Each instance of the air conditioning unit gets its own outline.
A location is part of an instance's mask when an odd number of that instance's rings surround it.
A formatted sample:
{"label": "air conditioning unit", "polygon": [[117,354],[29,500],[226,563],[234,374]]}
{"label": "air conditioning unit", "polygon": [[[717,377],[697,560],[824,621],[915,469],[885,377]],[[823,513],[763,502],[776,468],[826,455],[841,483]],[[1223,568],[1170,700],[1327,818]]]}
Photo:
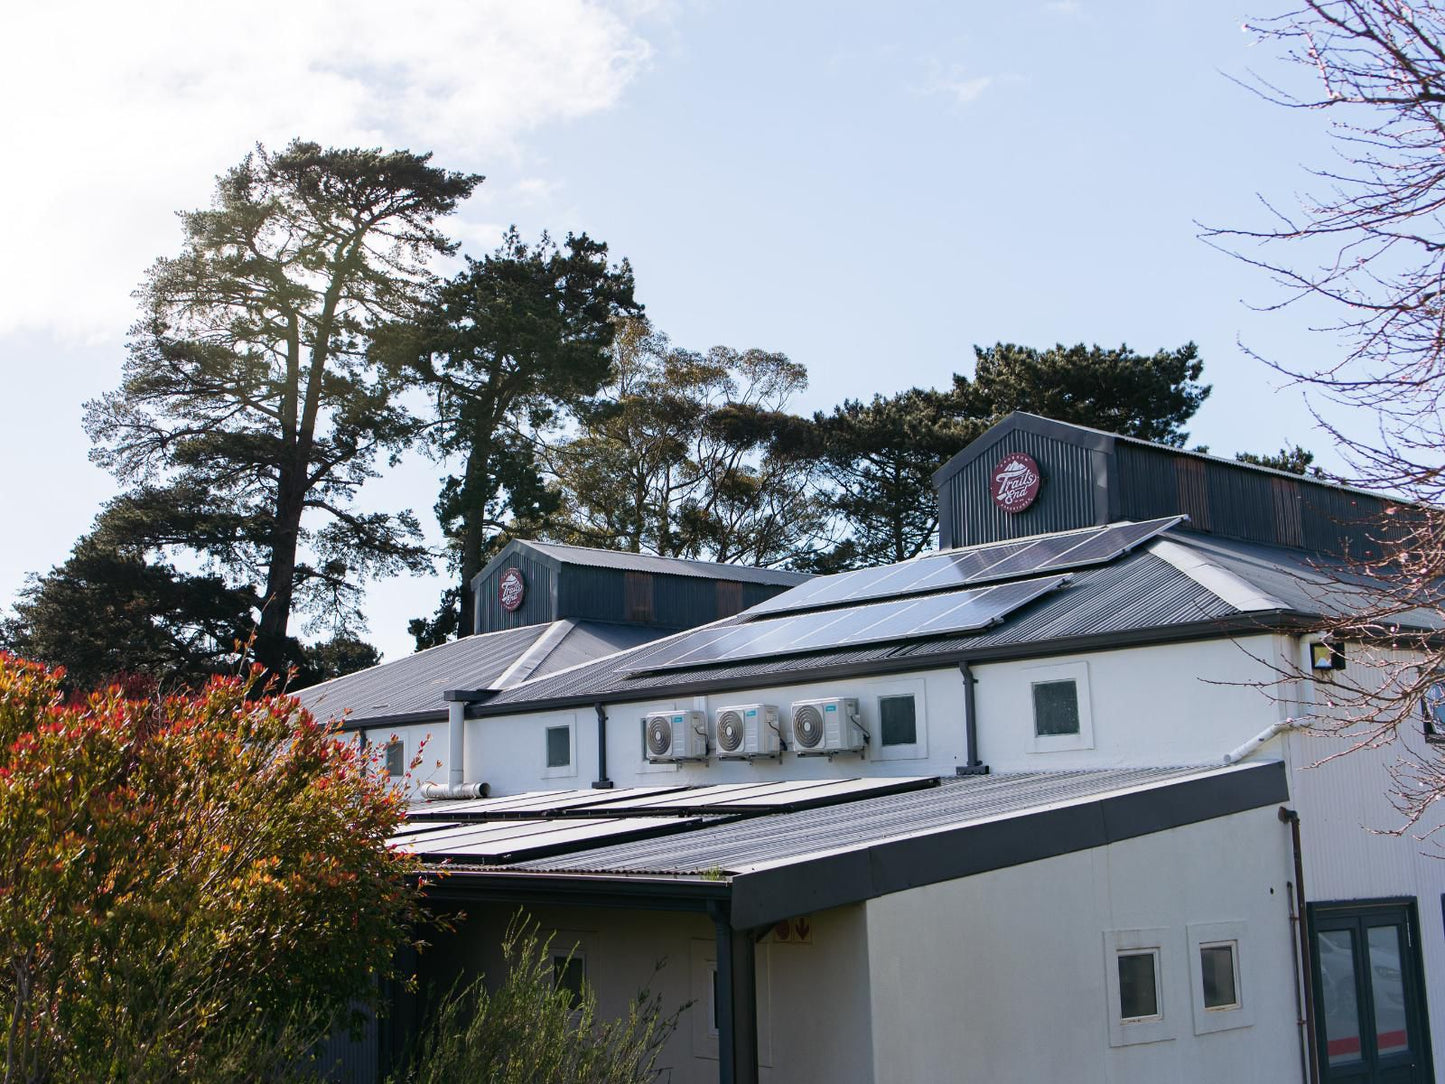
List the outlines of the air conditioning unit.
{"label": "air conditioning unit", "polygon": [[699,711],[678,711],[648,715],[644,721],[644,739],[647,759],[654,763],[707,759],[709,750],[706,713]]}
{"label": "air conditioning unit", "polygon": [[791,716],[792,752],[800,756],[861,752],[868,737],[861,725],[858,700],[854,698],[828,698],[793,702]]}
{"label": "air conditioning unit", "polygon": [[781,749],[781,740],[778,709],[772,705],[751,704],[718,708],[715,717],[714,741],[719,759],[744,759],[779,756]]}

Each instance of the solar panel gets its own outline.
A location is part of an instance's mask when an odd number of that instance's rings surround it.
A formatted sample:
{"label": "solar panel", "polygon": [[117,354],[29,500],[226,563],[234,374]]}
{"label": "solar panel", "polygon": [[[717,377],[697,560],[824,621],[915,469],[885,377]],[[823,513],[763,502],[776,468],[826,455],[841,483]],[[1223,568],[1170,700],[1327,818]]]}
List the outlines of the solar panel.
{"label": "solar panel", "polygon": [[785,812],[937,786],[937,777],[875,777],[868,778],[794,780],[759,783],[694,787],[678,794],[631,800],[625,803],[629,813],[662,815],[689,812],[714,814],[776,812]]}
{"label": "solar panel", "polygon": [[685,636],[670,645],[671,650],[643,660],[630,659],[624,668],[631,673],[704,665],[902,639],[979,630],[993,624],[1020,607],[1061,586],[1069,577],[1061,575],[999,584],[919,598],[911,598],[754,621],[733,627],[728,637],[704,639],[700,644]]}
{"label": "solar panel", "polygon": [[832,608],[873,599],[937,592],[1013,578],[1106,563],[1185,519],[1182,515],[1137,522],[1127,522],[931,554],[897,564],[816,578],[749,609],[749,617]]}
{"label": "solar panel", "polygon": [[592,789],[534,792],[505,797],[441,803],[434,807],[420,806],[409,811],[409,821],[445,820],[472,821],[543,818],[578,809],[589,810],[612,803],[625,794],[645,795],[671,792],[683,789],[682,783],[676,785],[633,788],[626,792],[609,792]]}
{"label": "solar panel", "polygon": [[467,826],[469,830],[427,833],[400,841],[396,845],[431,861],[450,860],[483,864],[505,863],[545,857],[590,848],[599,842],[614,843],[629,842],[718,822],[718,817],[684,816],[671,818],[637,817],[521,822],[502,822]]}

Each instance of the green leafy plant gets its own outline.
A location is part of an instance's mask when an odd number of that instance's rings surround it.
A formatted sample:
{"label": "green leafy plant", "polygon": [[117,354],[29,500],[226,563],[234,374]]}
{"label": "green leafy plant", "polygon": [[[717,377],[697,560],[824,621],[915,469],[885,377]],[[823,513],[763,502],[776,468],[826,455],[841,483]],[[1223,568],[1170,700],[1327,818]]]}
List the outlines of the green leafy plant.
{"label": "green leafy plant", "polygon": [[0,653],[0,1004],[6,1023],[3,1081],[243,1081],[292,1075],[318,1037],[376,996],[376,976],[393,977],[395,956],[417,914],[412,862],[385,847],[405,811],[401,799],[378,772],[364,772],[362,754],[287,698],[259,695],[258,676],[213,680],[199,696],[127,700],[117,688],[75,704],[62,701],[62,673]]}
{"label": "green leafy plant", "polygon": [[660,997],[645,990],[632,1001],[624,1018],[599,1020],[595,990],[584,980],[580,993],[556,980],[550,938],[542,938],[535,922],[519,913],[507,928],[502,947],[504,974],[490,985],[485,976],[452,991],[441,1003],[408,1071],[392,1084],[450,1084],[457,1081],[485,1081],[489,1084],[643,1084],[659,1078],[658,1058],[686,1005],[665,1016]]}

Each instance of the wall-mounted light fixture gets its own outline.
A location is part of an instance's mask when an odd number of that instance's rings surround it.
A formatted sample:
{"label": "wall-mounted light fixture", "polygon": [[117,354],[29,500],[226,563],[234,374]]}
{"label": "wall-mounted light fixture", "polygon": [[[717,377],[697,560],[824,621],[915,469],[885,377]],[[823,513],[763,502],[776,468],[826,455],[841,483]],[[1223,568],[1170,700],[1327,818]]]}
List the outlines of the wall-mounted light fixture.
{"label": "wall-mounted light fixture", "polygon": [[1309,643],[1311,669],[1316,672],[1338,670],[1344,669],[1346,664],[1344,649],[1342,645],[1328,641],[1320,640]]}

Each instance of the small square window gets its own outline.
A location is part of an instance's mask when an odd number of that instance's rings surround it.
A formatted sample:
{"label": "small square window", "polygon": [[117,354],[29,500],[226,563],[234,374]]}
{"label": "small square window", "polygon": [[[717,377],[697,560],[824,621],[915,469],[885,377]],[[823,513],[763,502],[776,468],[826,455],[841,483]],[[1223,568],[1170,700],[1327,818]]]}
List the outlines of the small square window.
{"label": "small square window", "polygon": [[885,696],[879,698],[879,707],[881,742],[882,746],[907,745],[917,744],[917,729],[915,700],[912,695],[904,696]]}
{"label": "small square window", "polygon": [[405,757],[404,742],[400,740],[395,740],[388,743],[385,754],[385,762],[388,775],[394,778],[401,778],[405,773]]}
{"label": "small square window", "polygon": [[570,955],[557,954],[553,956],[553,971],[554,989],[565,989],[570,993],[570,1007],[575,1008],[581,1003],[585,976],[585,961],[575,953]]}
{"label": "small square window", "polygon": [[1200,963],[1202,979],[1204,1006],[1206,1010],[1231,1010],[1239,1007],[1235,942],[1200,945]]}
{"label": "small square window", "polygon": [[1138,952],[1121,952],[1117,958],[1119,985],[1119,1018],[1125,1022],[1154,1019],[1160,1016],[1157,976],[1157,953],[1151,950]]}
{"label": "small square window", "polygon": [[564,726],[548,727],[546,731],[546,751],[548,768],[556,768],[569,766],[571,762],[571,732],[570,727]]}
{"label": "small square window", "polygon": [[1080,734],[1080,722],[1077,687],[1075,680],[1033,682],[1032,689],[1036,735],[1041,736],[1074,735]]}

